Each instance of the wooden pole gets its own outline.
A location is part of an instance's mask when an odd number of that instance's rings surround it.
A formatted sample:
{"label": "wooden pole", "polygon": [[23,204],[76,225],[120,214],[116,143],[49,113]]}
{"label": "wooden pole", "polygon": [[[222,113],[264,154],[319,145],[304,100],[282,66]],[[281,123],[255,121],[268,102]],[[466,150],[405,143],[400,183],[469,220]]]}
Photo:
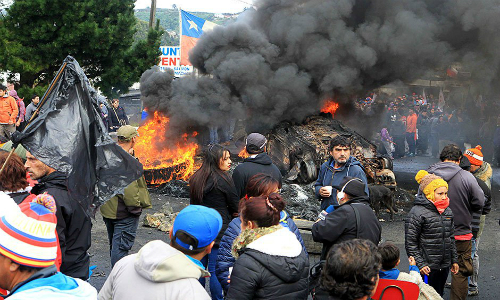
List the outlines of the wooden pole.
{"label": "wooden pole", "polygon": [[2,166],[0,170],[0,174],[2,173],[7,163],[11,157],[14,152],[16,148],[14,147],[13,147],[10,152]]}
{"label": "wooden pole", "polygon": [[150,29],[153,28],[155,21],[156,5],[156,0],[151,0],[150,17],[149,23],[149,27]]}

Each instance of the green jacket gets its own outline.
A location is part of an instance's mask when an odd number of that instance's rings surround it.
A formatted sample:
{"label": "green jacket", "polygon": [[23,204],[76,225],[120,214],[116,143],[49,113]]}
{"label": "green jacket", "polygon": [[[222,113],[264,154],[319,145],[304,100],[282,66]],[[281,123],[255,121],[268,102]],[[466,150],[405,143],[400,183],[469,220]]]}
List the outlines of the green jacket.
{"label": "green jacket", "polygon": [[132,216],[138,216],[142,213],[142,208],[151,208],[151,202],[150,197],[144,177],[143,175],[141,178],[133,182],[124,189],[124,194],[118,194],[109,200],[100,207],[100,211],[102,216],[109,219],[123,219]]}

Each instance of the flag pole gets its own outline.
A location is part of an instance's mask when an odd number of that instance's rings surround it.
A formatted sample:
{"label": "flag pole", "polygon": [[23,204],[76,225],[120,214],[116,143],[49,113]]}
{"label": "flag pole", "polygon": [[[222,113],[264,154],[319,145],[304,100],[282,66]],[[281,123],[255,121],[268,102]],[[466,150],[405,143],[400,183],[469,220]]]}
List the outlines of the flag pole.
{"label": "flag pole", "polygon": [[178,7],[179,13],[179,50],[181,59],[182,61],[182,15],[181,11],[182,11],[181,7]]}
{"label": "flag pole", "polygon": [[[67,62],[66,61],[60,69],[59,69],[58,73],[45,93],[42,98],[37,108],[31,117],[28,123],[25,127],[26,129],[30,124],[31,122],[38,113],[40,109],[48,97],[54,87],[56,83],[59,79],[61,75],[67,64]],[[6,165],[17,147],[18,146],[14,147],[15,146],[13,143],[12,147],[13,146],[1,168],[0,169],[0,174],[2,173],[5,168]]]}

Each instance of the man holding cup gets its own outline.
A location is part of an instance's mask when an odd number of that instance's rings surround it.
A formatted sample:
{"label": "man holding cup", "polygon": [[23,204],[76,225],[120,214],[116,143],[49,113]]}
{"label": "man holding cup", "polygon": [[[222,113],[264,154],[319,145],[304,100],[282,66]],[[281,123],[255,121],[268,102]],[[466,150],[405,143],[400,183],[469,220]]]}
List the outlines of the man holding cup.
{"label": "man holding cup", "polygon": [[315,184],[315,191],[316,195],[321,202],[321,210],[325,210],[331,205],[336,206],[338,205],[337,198],[337,191],[331,187],[333,186],[338,186],[343,179],[347,176],[359,178],[365,185],[365,191],[368,196],[369,194],[366,175],[360,162],[355,157],[351,156],[351,142],[346,138],[338,135],[330,141],[329,148],[331,156],[321,167],[318,178]]}

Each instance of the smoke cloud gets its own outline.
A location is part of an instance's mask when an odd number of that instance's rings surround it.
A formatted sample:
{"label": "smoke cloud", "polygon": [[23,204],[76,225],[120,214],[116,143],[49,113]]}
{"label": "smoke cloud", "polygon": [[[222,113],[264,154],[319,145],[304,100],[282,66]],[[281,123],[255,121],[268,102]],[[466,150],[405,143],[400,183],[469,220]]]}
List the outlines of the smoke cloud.
{"label": "smoke cloud", "polygon": [[437,69],[444,69],[452,63],[458,63],[472,73],[475,88],[485,94],[499,80],[500,48],[500,36],[497,31],[500,27],[500,2],[495,0],[321,0],[262,0],[256,2],[256,8],[245,12],[233,23],[204,34],[190,54],[190,60],[204,77],[173,79],[173,73],[161,73],[158,69],[146,71],[141,78],[141,89],[145,105],[154,110],[160,110],[168,113],[176,130],[184,131],[190,126],[218,125],[228,118],[245,119],[250,130],[268,130],[282,120],[299,121],[310,115],[318,113],[326,97],[349,95],[370,90],[395,81],[405,82],[424,77]]}

